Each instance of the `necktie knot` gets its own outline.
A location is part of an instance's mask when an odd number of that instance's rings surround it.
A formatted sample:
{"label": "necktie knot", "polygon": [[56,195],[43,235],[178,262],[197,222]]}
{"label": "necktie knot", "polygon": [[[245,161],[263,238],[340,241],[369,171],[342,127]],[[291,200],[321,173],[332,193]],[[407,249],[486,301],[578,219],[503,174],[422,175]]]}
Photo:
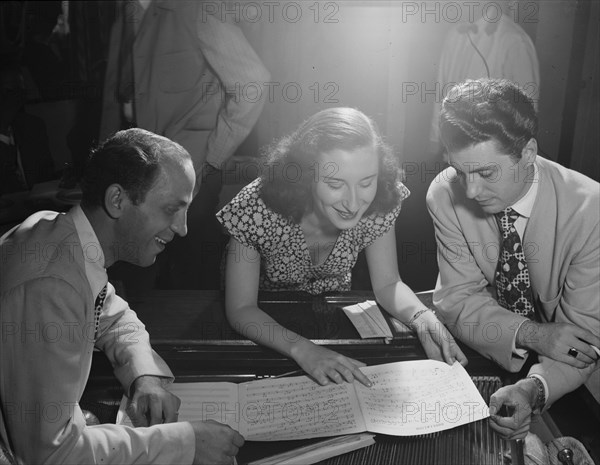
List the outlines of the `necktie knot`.
{"label": "necktie knot", "polygon": [[509,231],[519,217],[519,214],[512,208],[510,207],[496,214],[497,220],[500,226],[503,231]]}

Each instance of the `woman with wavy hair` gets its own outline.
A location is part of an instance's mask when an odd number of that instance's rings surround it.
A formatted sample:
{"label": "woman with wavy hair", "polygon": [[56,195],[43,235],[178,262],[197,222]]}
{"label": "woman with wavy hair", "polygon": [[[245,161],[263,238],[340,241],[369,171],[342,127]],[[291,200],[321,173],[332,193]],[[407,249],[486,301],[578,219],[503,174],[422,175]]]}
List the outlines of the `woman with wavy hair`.
{"label": "woman with wavy hair", "polygon": [[[350,108],[331,108],[319,112],[308,119],[294,132],[275,143],[265,151],[265,165],[261,176],[241,190],[239,194],[216,215],[231,236],[227,253],[225,281],[227,317],[232,326],[246,336],[295,360],[302,369],[320,384],[357,380],[366,385],[371,385],[359,368],[364,364],[318,345],[282,327],[257,306],[258,290],[304,291],[312,294],[350,290],[352,269],[360,252],[364,248],[375,298],[389,313],[415,330],[429,357],[451,363],[457,360],[466,365],[466,358],[446,329],[401,279],[398,271],[394,225],[404,199],[410,194],[400,180],[401,174],[396,157],[383,141],[371,119],[358,110]],[[256,328],[256,324],[270,330],[245,334],[244,328]]]}

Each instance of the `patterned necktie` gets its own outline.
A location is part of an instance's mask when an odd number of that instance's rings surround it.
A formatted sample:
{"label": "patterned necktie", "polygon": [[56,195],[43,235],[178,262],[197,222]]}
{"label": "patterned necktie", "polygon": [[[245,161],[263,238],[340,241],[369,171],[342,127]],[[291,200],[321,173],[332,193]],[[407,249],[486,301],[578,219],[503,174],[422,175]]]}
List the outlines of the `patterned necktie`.
{"label": "patterned necktie", "polygon": [[97,297],[95,301],[94,325],[95,329],[94,336],[94,341],[96,341],[98,333],[99,326],[100,316],[105,300],[107,293],[107,285],[104,285]]}
{"label": "patterned necktie", "polygon": [[499,258],[496,273],[496,288],[499,305],[525,317],[530,318],[534,317],[534,311],[532,293],[527,263],[519,235],[514,226],[515,221],[520,216],[512,208],[508,208],[502,212],[495,214],[502,232],[502,239]]}

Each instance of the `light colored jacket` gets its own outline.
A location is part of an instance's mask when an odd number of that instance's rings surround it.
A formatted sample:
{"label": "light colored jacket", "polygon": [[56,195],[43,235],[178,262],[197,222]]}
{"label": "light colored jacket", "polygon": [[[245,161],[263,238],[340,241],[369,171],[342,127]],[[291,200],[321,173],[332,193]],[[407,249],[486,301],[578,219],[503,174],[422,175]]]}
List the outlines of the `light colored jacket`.
{"label": "light colored jacket", "polygon": [[[531,216],[528,221],[522,242],[528,265],[533,293],[542,321],[572,323],[600,335],[600,184],[585,176],[538,156],[539,188]],[[434,179],[427,194],[427,206],[434,223],[438,250],[439,277],[434,294],[434,303],[453,334],[468,345],[509,371],[516,372],[523,366],[525,359],[515,355],[512,350],[515,333],[524,318],[498,305],[493,285],[500,242],[500,232],[495,217],[484,212],[475,201],[467,199],[454,169],[448,168]],[[585,382],[598,364],[581,370],[540,355],[539,360],[529,371],[543,376],[549,387],[548,405]]]}
{"label": "light colored jacket", "polygon": [[99,243],[86,217],[78,206],[65,215],[46,211],[34,214],[0,239],[0,320],[2,331],[0,342],[0,397],[2,409],[0,432],[8,440],[15,455],[25,464],[154,463],[191,463],[195,449],[194,431],[189,423],[174,423],[143,428],[136,428],[107,424],[88,427],[78,403],[88,380],[94,346],[103,351],[113,366],[115,374],[127,392],[133,381],[142,374],[172,378],[172,374],[162,359],[151,349],[146,329],[126,302],[115,294],[113,286],[108,283],[108,292],[100,320],[97,339],[94,345],[94,306],[96,296],[107,280]]}

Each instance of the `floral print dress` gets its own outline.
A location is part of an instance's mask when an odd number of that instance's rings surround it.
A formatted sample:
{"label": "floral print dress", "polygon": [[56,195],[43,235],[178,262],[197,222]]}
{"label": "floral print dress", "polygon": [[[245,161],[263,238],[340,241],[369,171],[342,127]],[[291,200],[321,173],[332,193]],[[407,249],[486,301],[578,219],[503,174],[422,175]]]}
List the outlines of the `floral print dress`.
{"label": "floral print dress", "polygon": [[[245,258],[249,260],[261,260],[261,268],[259,289],[270,291],[304,291],[315,295],[325,292],[350,290],[351,282],[351,272],[356,262],[359,252],[371,244],[393,227],[401,207],[401,203],[387,214],[373,214],[362,218],[355,227],[341,231],[332,250],[326,260],[318,266],[313,263],[302,229],[299,225],[268,208],[260,197],[260,177],[244,187],[230,203],[217,213],[217,218],[230,235],[257,254]],[[404,200],[410,194],[407,188],[402,185],[401,199]],[[242,252],[227,250],[227,254]]]}

